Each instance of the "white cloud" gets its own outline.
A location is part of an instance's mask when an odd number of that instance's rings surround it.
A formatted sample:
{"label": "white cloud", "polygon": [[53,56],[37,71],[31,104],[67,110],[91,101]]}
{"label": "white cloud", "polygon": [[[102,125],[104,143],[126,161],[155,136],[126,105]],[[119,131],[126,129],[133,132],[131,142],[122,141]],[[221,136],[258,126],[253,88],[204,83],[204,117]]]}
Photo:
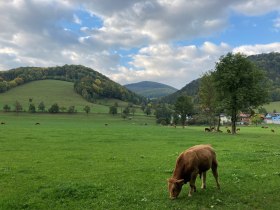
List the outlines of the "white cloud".
{"label": "white cloud", "polygon": [[82,24],[82,20],[75,14],[74,13],[73,18],[74,23],[81,25]]}
{"label": "white cloud", "polygon": [[272,11],[279,11],[280,9],[280,5],[279,0],[246,0],[244,1],[239,1],[239,3],[237,4],[233,4],[233,9],[243,14],[251,16],[260,15],[262,15]]}
{"label": "white cloud", "polygon": [[192,45],[188,46],[175,47],[167,44],[156,44],[140,49],[139,53],[132,56],[131,67],[133,69],[138,69],[137,71],[133,71],[128,68],[120,67],[116,73],[111,75],[112,78],[124,84],[144,80],[150,80],[165,83],[175,87],[180,88],[189,82],[200,77],[202,73],[213,68],[220,56],[230,51],[230,46],[224,43],[217,45],[206,41],[202,46],[198,47]]}
{"label": "white cloud", "polygon": [[249,45],[240,46],[233,49],[234,54],[235,53],[239,52],[244,54],[247,55],[252,55],[264,53],[275,52],[280,52],[280,42],[276,42],[278,43],[263,44]]}
{"label": "white cloud", "polygon": [[279,17],[274,20],[273,21],[274,24],[273,25],[276,30],[279,30],[280,28],[280,17]]}
{"label": "white cloud", "polygon": [[[201,38],[221,32],[228,26],[228,17],[233,10],[246,15],[256,15],[279,10],[279,0],[194,0],[190,1],[182,0],[122,0],[117,2],[115,0],[13,0],[13,1],[0,1],[0,70],[23,66],[48,66],[70,64],[81,64],[92,68],[123,84],[145,80],[152,80],[165,83],[180,88],[190,81],[199,77],[204,72],[213,68],[220,56],[232,50],[232,47],[225,43],[216,44],[206,41],[200,46],[192,44],[181,46],[175,45],[173,41],[190,41],[196,38]],[[237,47],[233,50],[249,54],[254,54],[280,50],[279,42],[274,44],[243,46]],[[99,28],[87,25],[80,12],[83,9],[102,20],[102,24]],[[114,52],[125,49],[132,54],[123,57]],[[280,29],[280,21],[278,17],[273,23],[275,28]],[[74,23],[78,24],[79,29],[75,32],[69,25]],[[130,63],[124,64],[120,62],[128,56]]]}

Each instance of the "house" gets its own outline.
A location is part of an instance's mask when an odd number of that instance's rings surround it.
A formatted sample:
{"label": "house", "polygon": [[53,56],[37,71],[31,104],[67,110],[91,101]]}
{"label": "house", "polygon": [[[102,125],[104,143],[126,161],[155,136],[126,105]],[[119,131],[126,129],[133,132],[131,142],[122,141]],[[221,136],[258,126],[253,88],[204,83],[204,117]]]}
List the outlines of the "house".
{"label": "house", "polygon": [[225,115],[226,114],[220,114],[220,121],[221,125],[223,125],[227,124],[231,122],[231,118],[230,117]]}
{"label": "house", "polygon": [[239,114],[239,119],[237,123],[238,124],[243,125],[247,125],[251,123],[251,118],[250,114],[242,113]]}
{"label": "house", "polygon": [[265,117],[265,123],[270,124],[280,124],[280,113],[273,113],[271,114],[267,114]]}

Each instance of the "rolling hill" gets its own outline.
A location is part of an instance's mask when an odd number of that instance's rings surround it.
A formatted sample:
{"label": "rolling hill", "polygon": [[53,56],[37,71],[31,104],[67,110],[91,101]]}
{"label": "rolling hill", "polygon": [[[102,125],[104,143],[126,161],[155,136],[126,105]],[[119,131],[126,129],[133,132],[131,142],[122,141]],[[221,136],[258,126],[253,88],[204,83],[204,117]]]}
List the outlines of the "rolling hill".
{"label": "rolling hill", "polygon": [[141,82],[124,85],[126,88],[140,95],[151,99],[158,98],[169,95],[177,91],[177,89],[173,87],[160,83],[149,81],[143,81]]}
{"label": "rolling hill", "polygon": [[[248,59],[253,62],[256,66],[264,70],[268,78],[271,82],[272,86],[270,90],[271,94],[271,101],[280,101],[280,53],[276,53],[272,52],[274,53],[263,54],[248,56]],[[161,102],[170,103],[175,103],[176,99],[180,96],[183,95],[187,95],[191,96],[195,99],[198,97],[199,85],[200,78],[199,78],[189,83],[181,89],[172,94],[167,96],[160,99]]]}
{"label": "rolling hill", "polygon": [[[78,112],[83,112],[83,109],[86,105],[90,107],[92,113],[108,113],[108,107],[100,104],[94,104],[87,101],[80,95],[76,93],[73,87],[73,83],[65,81],[57,80],[38,80],[40,81],[35,81],[15,87],[8,91],[0,94],[0,111],[3,107],[6,104],[10,106],[13,111],[16,100],[23,106],[23,110],[28,110],[29,103],[29,99],[32,99],[32,102],[37,108],[40,102],[44,102],[47,110],[52,104],[57,103],[61,107],[65,107],[66,109],[70,106],[75,106]],[[116,100],[111,103],[117,102],[120,103],[121,101]]]}
{"label": "rolling hill", "polygon": [[22,67],[5,71],[0,71],[0,93],[5,92],[13,88],[27,83],[32,81],[50,79],[60,80],[65,81],[72,82],[75,91],[88,101],[93,102],[99,99],[106,98],[112,98],[133,103],[140,103],[145,100],[145,98],[136,94],[117,83],[109,79],[109,78],[94,70],[80,65],[63,65],[65,66],[60,66],[44,68],[36,67]]}

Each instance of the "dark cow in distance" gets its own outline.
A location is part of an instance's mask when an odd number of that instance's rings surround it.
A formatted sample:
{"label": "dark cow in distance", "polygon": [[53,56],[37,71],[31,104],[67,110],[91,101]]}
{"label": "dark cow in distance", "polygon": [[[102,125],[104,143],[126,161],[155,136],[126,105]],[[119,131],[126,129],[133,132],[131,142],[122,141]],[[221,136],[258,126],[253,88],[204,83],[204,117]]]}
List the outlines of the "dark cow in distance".
{"label": "dark cow in distance", "polygon": [[210,128],[205,128],[205,130],[204,128],[205,132],[210,132],[211,131]]}
{"label": "dark cow in distance", "polygon": [[168,188],[171,199],[175,199],[179,194],[182,188],[183,184],[189,182],[190,188],[188,196],[192,196],[192,193],[196,191],[195,181],[198,174],[202,177],[202,184],[201,188],[204,189],[206,188],[206,172],[211,168],[216,181],[217,187],[220,188],[220,185],[218,179],[218,170],[217,172],[218,163],[216,159],[216,154],[211,145],[197,145],[192,147],[181,153],[177,159],[175,168],[172,177],[168,179]]}

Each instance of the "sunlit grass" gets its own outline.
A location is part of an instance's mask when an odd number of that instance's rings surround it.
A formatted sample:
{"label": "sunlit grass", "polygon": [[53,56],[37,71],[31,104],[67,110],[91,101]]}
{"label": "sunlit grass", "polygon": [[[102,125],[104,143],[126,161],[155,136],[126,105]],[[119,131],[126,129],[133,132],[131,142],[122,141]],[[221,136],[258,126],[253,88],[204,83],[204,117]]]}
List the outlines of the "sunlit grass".
{"label": "sunlit grass", "polygon": [[[183,128],[165,127],[156,125],[154,118],[143,116],[136,116],[130,120],[124,120],[117,116],[113,117],[107,114],[50,115],[46,114],[8,114],[0,113],[0,120],[7,123],[0,126],[0,209],[277,209],[279,205],[280,181],[279,160],[280,156],[279,127],[274,126],[275,132],[259,127],[241,127],[241,131],[235,137],[226,133],[205,133],[203,127],[189,127]],[[168,198],[167,185],[166,179],[170,177],[178,154],[190,146],[204,143],[212,144],[217,153],[221,186],[221,191],[216,189],[214,179],[210,172],[207,175],[207,188],[204,192],[200,188],[201,180],[197,180],[198,191],[191,198],[187,197],[188,185],[184,186],[179,198],[173,201]],[[34,125],[37,121],[41,125]]]}

